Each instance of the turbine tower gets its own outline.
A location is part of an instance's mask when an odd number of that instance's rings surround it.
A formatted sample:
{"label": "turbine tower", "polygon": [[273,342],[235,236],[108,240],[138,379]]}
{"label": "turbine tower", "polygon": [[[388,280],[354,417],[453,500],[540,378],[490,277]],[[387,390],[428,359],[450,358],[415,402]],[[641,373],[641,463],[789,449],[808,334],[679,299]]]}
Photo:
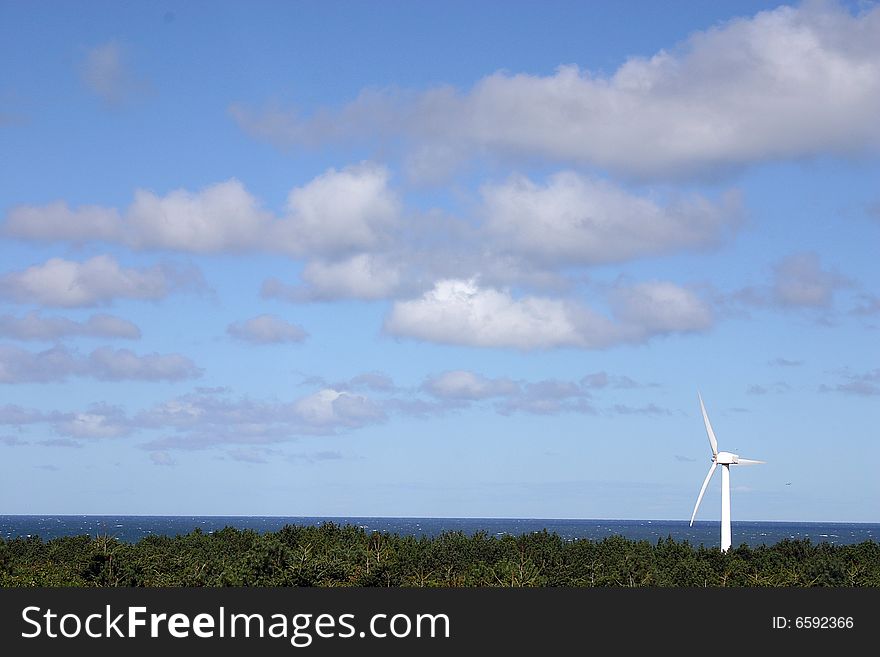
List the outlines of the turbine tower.
{"label": "turbine tower", "polygon": [[698,393],[702,414],[712,453],[712,463],[702,486],[694,508],[690,524],[692,526],[699,506],[709,482],[712,477],[717,466],[722,464],[721,531],[721,551],[727,551],[731,545],[730,479],[730,465],[750,465],[766,463],[764,461],[742,458],[738,455],[728,452],[719,452],[717,441],[700,394]]}

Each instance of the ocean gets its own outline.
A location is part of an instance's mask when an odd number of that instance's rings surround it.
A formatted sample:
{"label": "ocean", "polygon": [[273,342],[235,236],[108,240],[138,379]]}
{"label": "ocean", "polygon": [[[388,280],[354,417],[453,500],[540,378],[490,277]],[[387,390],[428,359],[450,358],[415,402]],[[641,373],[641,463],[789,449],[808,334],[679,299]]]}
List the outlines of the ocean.
{"label": "ocean", "polygon": [[[719,542],[720,527],[718,521],[696,521],[692,528],[685,520],[635,520],[492,518],[297,517],[259,516],[120,516],[98,515],[75,516],[27,515],[0,516],[0,535],[5,539],[17,537],[38,536],[45,540],[61,536],[88,535],[110,535],[124,542],[135,542],[148,535],[175,535],[188,533],[197,528],[206,533],[217,531],[227,526],[264,532],[277,530],[288,524],[319,525],[325,522],[356,525],[371,531],[430,537],[446,531],[460,531],[470,535],[482,531],[491,536],[515,535],[546,530],[567,540],[582,539],[598,540],[615,535],[637,540],[655,541],[669,536],[678,541],[686,540],[695,545],[717,546]],[[785,539],[810,539],[813,543],[849,544],[880,540],[880,523],[786,522],[740,521],[732,525],[732,543],[734,547],[744,544],[754,547],[762,544],[771,545]]]}

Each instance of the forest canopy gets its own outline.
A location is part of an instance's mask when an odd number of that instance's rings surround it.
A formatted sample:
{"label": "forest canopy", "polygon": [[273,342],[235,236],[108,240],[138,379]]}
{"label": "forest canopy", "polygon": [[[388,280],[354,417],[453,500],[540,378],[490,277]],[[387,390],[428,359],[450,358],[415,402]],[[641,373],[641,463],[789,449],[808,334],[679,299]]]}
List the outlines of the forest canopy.
{"label": "forest canopy", "polygon": [[430,537],[371,532],[357,526],[326,523],[316,526],[288,525],[277,531],[264,533],[230,527],[208,534],[198,529],[178,536],[152,535],[130,544],[107,535],[62,537],[44,540],[39,537],[0,539],[0,587],[189,587],[256,586],[383,587],[673,587],[880,587],[880,544],[872,540],[849,545],[786,539],[772,545],[748,546],[744,544],[723,553],[718,547],[696,546],[670,537],[653,542],[612,536],[597,541],[585,539],[567,540],[547,531],[516,535],[490,536],[485,533],[446,532]]}

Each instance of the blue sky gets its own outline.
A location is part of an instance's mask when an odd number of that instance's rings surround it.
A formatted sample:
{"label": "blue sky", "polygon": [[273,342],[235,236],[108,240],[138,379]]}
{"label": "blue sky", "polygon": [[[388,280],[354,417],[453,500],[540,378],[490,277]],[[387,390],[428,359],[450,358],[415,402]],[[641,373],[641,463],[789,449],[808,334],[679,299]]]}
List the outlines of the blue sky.
{"label": "blue sky", "polygon": [[[876,521],[880,484],[869,468],[878,452],[880,276],[877,260],[880,233],[880,7],[872,3],[522,2],[0,3],[0,440],[2,513],[531,517],[688,519],[711,457],[696,398],[701,391],[722,448],[768,464],[732,471],[733,520]],[[720,477],[715,477],[697,518],[718,519]]]}

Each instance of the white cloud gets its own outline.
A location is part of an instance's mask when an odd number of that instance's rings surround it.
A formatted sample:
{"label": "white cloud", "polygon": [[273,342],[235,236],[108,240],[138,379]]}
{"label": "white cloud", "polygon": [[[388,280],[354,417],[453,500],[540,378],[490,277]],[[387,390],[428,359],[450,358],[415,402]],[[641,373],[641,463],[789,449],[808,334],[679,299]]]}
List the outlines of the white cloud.
{"label": "white cloud", "polygon": [[43,412],[33,409],[28,409],[12,404],[6,404],[0,407],[0,424],[9,425],[19,425],[43,422],[46,421],[46,416]]}
{"label": "white cloud", "polygon": [[510,347],[525,349],[571,346],[587,347],[605,344],[612,329],[608,320],[588,310],[563,300],[536,297],[513,298],[507,291],[479,288],[474,280],[469,281],[449,279],[440,281],[419,299],[395,302],[385,322],[385,330],[394,335],[416,338],[432,342],[475,346]]}
{"label": "white cloud", "polygon": [[[549,379],[531,382],[515,381],[505,377],[493,379],[469,370],[452,370],[427,377],[421,387],[422,391],[441,401],[433,404],[419,400],[393,399],[389,406],[400,412],[417,415],[427,415],[464,407],[490,400],[495,411],[503,415],[522,413],[549,415],[565,413],[577,413],[590,414],[597,413],[592,398],[592,390],[609,387],[617,389],[642,387],[630,377],[613,375],[602,372],[584,376],[580,381]],[[641,409],[620,405],[612,407],[613,412],[648,413],[657,412],[658,407],[652,404]]]}
{"label": "white cloud", "polygon": [[85,307],[108,304],[116,298],[145,299],[160,299],[167,295],[176,282],[171,272],[160,266],[141,269],[120,267],[116,260],[107,255],[99,255],[81,263],[54,257],[43,264],[32,266],[22,271],[10,273],[0,276],[0,297],[23,303],[35,303],[47,306],[64,307]]}
{"label": "white cloud", "polygon": [[803,361],[799,360],[795,360],[787,359],[782,357],[778,357],[769,361],[768,360],[768,365],[778,367],[799,367],[803,365]]}
{"label": "white cloud", "polygon": [[63,347],[56,347],[37,353],[33,353],[19,348],[6,345],[0,345],[0,383],[37,383],[64,380],[81,368],[81,362],[69,351]]}
{"label": "white cloud", "polygon": [[266,456],[270,453],[278,453],[274,450],[250,448],[248,449],[240,448],[239,449],[229,450],[227,453],[232,460],[243,462],[260,464],[268,462]]}
{"label": "white cloud", "polygon": [[322,377],[312,376],[306,378],[300,385],[316,385],[322,388],[331,388],[338,391],[348,391],[360,389],[372,390],[372,391],[388,393],[398,390],[392,378],[386,374],[376,371],[372,371],[359,374],[347,380],[340,381],[329,383]]}
{"label": "white cloud", "polygon": [[289,194],[286,213],[279,217],[262,208],[261,204],[236,178],[214,184],[194,192],[179,188],[162,196],[148,190],[138,189],[130,206],[121,214],[116,209],[88,206],[72,209],[60,200],[43,206],[16,206],[9,211],[2,230],[6,236],[37,241],[103,241],[123,244],[135,249],[165,249],[197,253],[245,252],[255,250],[302,255],[344,256],[360,250],[375,248],[387,241],[389,232],[396,224],[400,210],[399,198],[390,187],[388,170],[380,165],[365,162],[338,170],[330,169]]}
{"label": "white cloud", "polygon": [[[48,447],[54,447],[73,448],[77,449],[82,448],[83,444],[75,440],[63,438],[58,438],[54,439],[49,439],[35,442],[36,444]],[[47,465],[43,466],[34,466],[39,467],[49,470],[59,470],[56,466]]]}
{"label": "white cloud", "polygon": [[149,453],[150,458],[154,465],[163,466],[172,466],[176,463],[172,457],[167,452],[163,451],[154,451]]}
{"label": "white cloud", "polygon": [[659,406],[653,403],[651,403],[638,407],[622,404],[616,404],[612,406],[612,411],[618,414],[625,415],[636,415],[661,416],[672,415],[670,410]]}
{"label": "white cloud", "polygon": [[368,397],[330,388],[324,388],[312,394],[287,402],[257,402],[248,399],[234,400],[212,395],[186,395],[158,405],[136,415],[132,424],[146,428],[173,428],[176,434],[148,442],[144,446],[148,450],[171,449],[201,449],[223,445],[261,445],[287,441],[303,435],[331,435],[343,430],[349,430],[383,422],[387,417],[381,407]]}
{"label": "white cloud", "polygon": [[[824,323],[830,321],[828,312],[834,304],[835,297],[839,290],[855,286],[854,282],[832,269],[825,268],[816,252],[801,252],[786,256],[772,265],[771,271],[764,282],[739,288],[730,293],[718,293],[716,300],[719,306],[732,313],[741,312],[750,308],[765,308],[783,311],[814,311],[819,321]],[[866,305],[850,310],[851,314],[871,314],[870,306]],[[862,294],[861,299],[870,299]]]}
{"label": "white cloud", "polygon": [[349,299],[373,300],[392,297],[401,287],[401,275],[396,265],[384,257],[363,253],[339,261],[312,260],[307,263],[300,275],[304,285],[287,285],[274,278],[267,279],[262,286],[261,295],[265,298],[273,298],[296,302]]}
{"label": "white cloud", "polygon": [[[170,399],[129,415],[122,407],[102,403],[92,404],[84,410],[64,411],[43,411],[10,404],[0,406],[0,424],[28,430],[27,425],[47,424],[62,441],[42,444],[80,445],[74,441],[115,438],[143,432],[168,431],[165,435],[140,445],[147,450],[200,449],[236,445],[245,446],[250,453],[270,454],[265,446],[298,439],[304,436],[328,436],[385,422],[390,413],[425,417],[470,407],[489,409],[504,415],[518,414],[596,413],[591,401],[595,382],[592,374],[579,381],[551,379],[535,381],[515,381],[505,377],[492,378],[470,370],[451,370],[425,377],[422,385],[414,389],[399,388],[386,376],[375,372],[363,373],[339,384],[327,384],[317,376],[308,382],[319,386],[309,394],[287,401],[263,401],[246,398],[230,398],[225,390],[197,388],[195,392]],[[638,386],[630,377],[606,374],[607,381],[626,383],[625,387]],[[90,361],[74,355],[71,360],[88,367]],[[352,392],[356,388],[372,390],[369,396]]]}
{"label": "white cloud", "polygon": [[332,168],[303,186],[290,191],[287,203],[287,215],[274,225],[272,243],[289,252],[300,255],[306,253],[343,254],[377,247],[384,241],[387,232],[396,224],[400,210],[398,197],[388,188],[389,172],[385,167],[366,162],[337,171]]}
{"label": "white cloud", "polygon": [[179,188],[161,197],[148,190],[136,190],[133,202],[127,211],[124,226],[125,241],[131,246],[139,249],[152,248],[169,249],[200,253],[212,253],[224,251],[243,251],[254,247],[264,239],[272,218],[271,214],[261,209],[259,203],[238,180],[233,179],[212,185],[194,193]]}
{"label": "white cloud", "polygon": [[700,248],[717,244],[737,223],[736,199],[732,196],[720,207],[701,197],[675,200],[663,207],[650,198],[634,196],[608,182],[570,172],[562,172],[551,176],[546,185],[539,185],[522,176],[513,176],[502,184],[484,185],[481,190],[487,219],[487,230],[501,248],[544,262],[590,264],[613,262],[685,249]]}
{"label": "white cloud", "polygon": [[491,379],[467,370],[452,370],[434,376],[428,377],[422,385],[422,389],[434,396],[442,399],[459,400],[478,400],[514,394],[519,390],[519,384],[507,378]]}
{"label": "white cloud", "polygon": [[500,413],[506,415],[516,412],[523,412],[542,415],[553,415],[566,412],[591,413],[596,412],[590,401],[590,394],[584,385],[570,381],[544,380],[525,384],[519,394],[510,395],[496,405],[496,410]]}
{"label": "white cloud", "polygon": [[371,139],[379,135],[390,141],[407,138],[420,177],[451,168],[450,161],[468,154],[520,155],[593,165],[624,174],[657,178],[694,175],[771,160],[872,150],[880,146],[880,124],[875,120],[880,110],[880,7],[870,5],[855,15],[836,2],[808,2],[799,7],[783,6],[748,18],[734,19],[690,36],[685,42],[647,57],[631,57],[608,77],[567,65],[546,76],[498,72],[480,80],[466,93],[443,86],[420,93],[368,92],[336,112],[324,108],[308,119],[273,108],[262,116],[239,105],[232,107],[233,116],[245,131],[283,146],[332,140]]}
{"label": "white cloud", "polygon": [[292,403],[292,409],[297,417],[307,424],[315,426],[359,426],[366,422],[379,420],[384,417],[383,412],[374,403],[364,396],[327,388]]}
{"label": "white cloud", "polygon": [[443,280],[419,299],[395,302],[385,322],[385,330],[390,334],[440,343],[487,347],[511,347],[522,349],[565,347],[599,349],[627,342],[641,342],[655,335],[704,330],[712,325],[710,309],[692,293],[671,283],[651,282],[615,289],[610,299],[616,322],[582,305],[566,300],[528,296],[516,299],[506,290],[479,287],[474,280]]}
{"label": "white cloud", "polygon": [[392,377],[379,372],[367,372],[354,377],[349,381],[349,385],[354,388],[362,387],[378,391],[393,391],[395,387]]}
{"label": "white cloud", "polygon": [[646,387],[657,384],[642,384],[625,375],[610,375],[604,371],[600,371],[583,376],[581,380],[581,385],[590,389],[601,389],[609,387],[619,389],[628,389]]}
{"label": "white cloud", "polygon": [[780,305],[792,307],[827,307],[831,304],[835,290],[846,285],[847,281],[840,275],[822,268],[818,254],[810,252],[794,254],[785,258],[774,267],[774,277],[772,289],[774,301]]}
{"label": "white cloud", "polygon": [[0,345],[0,383],[40,383],[66,380],[72,376],[88,377],[109,381],[132,380],[157,381],[174,381],[198,377],[202,372],[190,359],[178,354],[161,355],[157,354],[138,355],[127,349],[116,350],[106,347],[95,349],[87,356],[81,356],[78,352],[59,346],[38,352],[32,352],[8,345]]}
{"label": "white cloud", "polygon": [[387,298],[393,295],[401,286],[401,274],[394,264],[385,259],[369,254],[359,254],[341,261],[329,262],[318,260],[311,261],[305,267],[301,275],[302,280],[310,287],[315,298],[341,298],[374,299]]}
{"label": "white cloud", "polygon": [[121,220],[117,209],[94,206],[84,206],[72,211],[64,201],[58,201],[42,206],[14,206],[8,213],[3,229],[5,234],[27,240],[42,241],[68,241],[79,243],[91,240],[110,241],[119,241],[123,238]]}
{"label": "white cloud", "polygon": [[857,295],[858,304],[850,310],[850,314],[866,317],[873,315],[880,314],[880,296],[868,293],[864,293]]}
{"label": "white cloud", "polygon": [[128,435],[132,430],[123,410],[118,407],[101,404],[91,406],[86,412],[55,414],[53,427],[57,433],[74,439],[113,438]]}
{"label": "white cloud", "polygon": [[102,347],[90,352],[85,370],[89,375],[102,380],[118,381],[122,380],[175,381],[200,377],[202,372],[189,358],[178,354],[169,354],[165,355],[153,353],[140,356],[127,349],[114,349],[107,347]]}
{"label": "white cloud", "polygon": [[298,325],[286,321],[276,316],[268,314],[263,314],[248,320],[230,324],[227,328],[227,333],[235,338],[256,344],[272,344],[298,342],[305,340],[308,335],[304,329]]}
{"label": "white cloud", "polygon": [[38,241],[54,241],[65,240],[74,242],[99,241],[118,243],[137,249],[167,249],[198,253],[237,252],[260,247],[264,244],[273,218],[245,188],[238,180],[230,179],[204,188],[196,192],[177,188],[162,197],[144,188],[135,190],[133,201],[124,214],[113,208],[90,206],[71,209],[63,202],[59,201],[43,206],[18,206],[11,209],[3,226],[4,234],[22,239]]}
{"label": "white cloud", "polygon": [[658,334],[699,331],[709,329],[714,321],[709,307],[692,292],[669,282],[651,281],[628,286],[619,286],[612,291],[610,301],[613,313],[620,321],[625,331],[631,332],[631,338],[636,340]]}
{"label": "white cloud", "polygon": [[85,321],[80,322],[61,317],[44,317],[37,311],[33,311],[20,318],[8,315],[0,315],[0,337],[21,340],[54,340],[70,337],[93,337],[138,339],[142,334],[137,326],[126,320],[107,314],[94,314]]}
{"label": "white cloud", "polygon": [[837,392],[845,394],[866,397],[880,396],[880,368],[860,373],[853,373],[848,370],[841,371],[843,382],[830,386],[823,384],[819,386],[819,392]]}
{"label": "white cloud", "polygon": [[83,81],[89,89],[109,105],[116,105],[127,99],[133,92],[137,91],[140,85],[131,74],[125,62],[123,49],[119,43],[114,40],[90,49],[81,65],[81,74]]}

